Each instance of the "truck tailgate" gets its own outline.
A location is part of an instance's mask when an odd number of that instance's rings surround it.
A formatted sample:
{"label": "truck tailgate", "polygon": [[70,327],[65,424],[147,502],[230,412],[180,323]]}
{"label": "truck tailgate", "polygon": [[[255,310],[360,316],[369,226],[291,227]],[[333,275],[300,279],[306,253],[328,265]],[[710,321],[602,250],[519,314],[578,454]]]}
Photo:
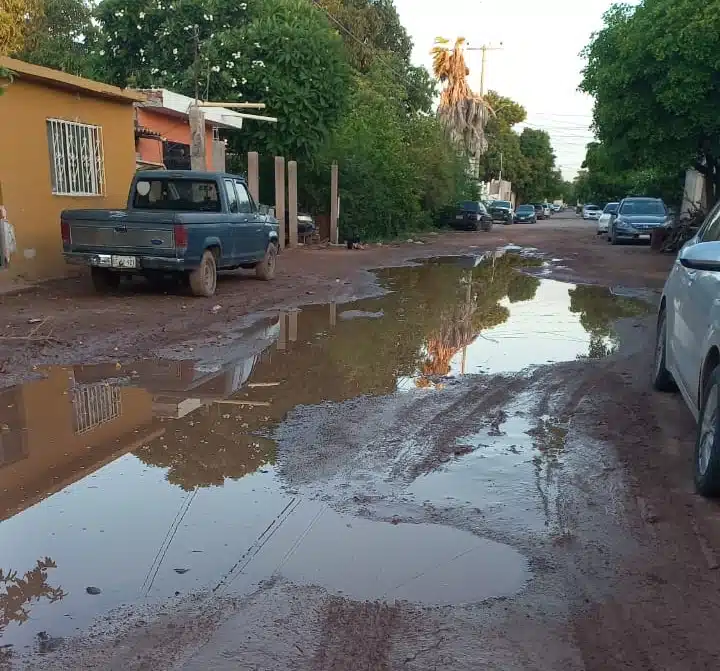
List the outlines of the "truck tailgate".
{"label": "truck tailgate", "polygon": [[62,218],[68,224],[70,233],[70,250],[76,252],[107,252],[164,256],[175,255],[175,246],[174,233],[175,217],[173,213],[165,213],[165,217],[156,212],[146,217],[144,213],[135,211],[130,215],[120,211],[98,210],[75,210],[64,212]]}

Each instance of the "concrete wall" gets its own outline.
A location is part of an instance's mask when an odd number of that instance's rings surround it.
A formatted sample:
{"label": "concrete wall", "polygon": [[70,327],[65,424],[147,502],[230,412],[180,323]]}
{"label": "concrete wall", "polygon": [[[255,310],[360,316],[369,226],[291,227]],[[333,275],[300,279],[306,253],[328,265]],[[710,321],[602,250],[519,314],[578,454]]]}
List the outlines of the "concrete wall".
{"label": "concrete wall", "polygon": [[[134,110],[131,102],[101,98],[79,90],[52,87],[20,76],[6,90],[0,102],[0,186],[3,202],[8,212],[8,219],[15,229],[18,249],[8,269],[0,271],[0,290],[18,281],[29,281],[66,275],[69,268],[62,258],[59,215],[64,208],[124,208],[129,184],[135,169],[134,128]],[[54,196],[52,192],[51,163],[46,123],[49,118],[99,125],[103,130],[105,177],[105,196],[81,197]]]}

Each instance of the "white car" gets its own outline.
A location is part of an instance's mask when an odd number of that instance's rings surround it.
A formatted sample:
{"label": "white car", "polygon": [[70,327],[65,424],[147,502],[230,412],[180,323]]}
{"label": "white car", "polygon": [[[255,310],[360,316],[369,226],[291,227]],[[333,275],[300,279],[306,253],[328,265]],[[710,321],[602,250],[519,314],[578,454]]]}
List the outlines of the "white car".
{"label": "white car", "polygon": [[599,219],[602,213],[601,208],[596,205],[591,204],[583,206],[582,215],[583,220],[595,220]]}
{"label": "white car", "polygon": [[659,391],[680,391],[698,424],[694,461],[694,478],[697,491],[704,496],[720,497],[720,300],[720,202],[711,211],[696,235],[681,249],[666,282],[658,314],[653,381],[653,386]]}
{"label": "white car", "polygon": [[550,205],[546,203],[542,205],[543,209],[544,216],[549,219],[553,212],[553,211]]}
{"label": "white car", "polygon": [[609,227],[609,223],[612,215],[617,213],[619,203],[613,202],[606,205],[598,219],[598,225],[597,234],[600,235],[607,232]]}

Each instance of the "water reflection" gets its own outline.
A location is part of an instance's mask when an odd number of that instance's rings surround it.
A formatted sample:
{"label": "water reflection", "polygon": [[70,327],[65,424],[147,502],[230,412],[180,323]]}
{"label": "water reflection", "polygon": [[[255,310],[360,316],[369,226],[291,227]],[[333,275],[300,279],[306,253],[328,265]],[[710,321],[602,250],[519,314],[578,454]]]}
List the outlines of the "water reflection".
{"label": "water reflection", "polygon": [[48,570],[57,568],[54,561],[49,558],[37,561],[35,568],[28,571],[21,577],[18,572],[12,570],[6,573],[0,568],[0,637],[10,623],[24,624],[29,618],[29,608],[32,603],[45,600],[49,603],[54,603],[63,599],[67,594],[59,587],[52,587],[48,582]]}
{"label": "water reflection", "polygon": [[[206,564],[184,581],[217,576],[229,543],[240,553],[247,534],[263,532],[267,510],[278,508],[281,495],[274,477],[275,443],[268,437],[290,410],[302,406],[411,389],[441,387],[447,376],[481,372],[510,372],[529,365],[608,353],[613,319],[641,313],[645,304],[611,296],[607,291],[538,279],[519,271],[538,262],[513,254],[496,254],[462,263],[436,262],[378,273],[389,294],[347,305],[311,306],[265,317],[247,329],[215,339],[198,359],[138,361],[132,364],[53,367],[43,371],[44,378],[0,392],[0,567],[29,566],[39,556],[52,555],[63,565],[62,584],[73,578],[74,611],[90,615],[141,593],[174,594],[181,574],[155,563],[166,552],[163,536],[174,543],[171,556]],[[50,587],[46,577],[55,564],[48,558],[23,576],[0,572],[5,588],[0,630],[33,617],[29,606],[49,618],[47,606],[65,597],[63,589]],[[561,447],[549,425],[546,434],[533,436],[536,452],[536,481],[551,506],[553,473]],[[78,587],[91,571],[104,593],[90,601]],[[114,566],[112,556],[130,553],[127,566]],[[99,546],[106,549],[106,563],[93,561]]]}

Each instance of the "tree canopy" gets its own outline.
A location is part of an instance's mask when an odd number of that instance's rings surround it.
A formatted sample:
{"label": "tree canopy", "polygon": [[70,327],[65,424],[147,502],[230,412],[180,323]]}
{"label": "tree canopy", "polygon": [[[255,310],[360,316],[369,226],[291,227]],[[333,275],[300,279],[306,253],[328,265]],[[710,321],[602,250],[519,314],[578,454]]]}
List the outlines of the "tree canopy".
{"label": "tree canopy", "polygon": [[588,60],[581,88],[595,97],[594,119],[596,132],[616,170],[649,170],[662,180],[674,178],[688,167],[694,166],[708,177],[706,186],[709,204],[720,197],[720,117],[716,114],[720,100],[720,38],[717,3],[698,0],[645,0],[636,7],[623,4],[613,6],[605,15],[603,29],[596,34],[584,52]]}

